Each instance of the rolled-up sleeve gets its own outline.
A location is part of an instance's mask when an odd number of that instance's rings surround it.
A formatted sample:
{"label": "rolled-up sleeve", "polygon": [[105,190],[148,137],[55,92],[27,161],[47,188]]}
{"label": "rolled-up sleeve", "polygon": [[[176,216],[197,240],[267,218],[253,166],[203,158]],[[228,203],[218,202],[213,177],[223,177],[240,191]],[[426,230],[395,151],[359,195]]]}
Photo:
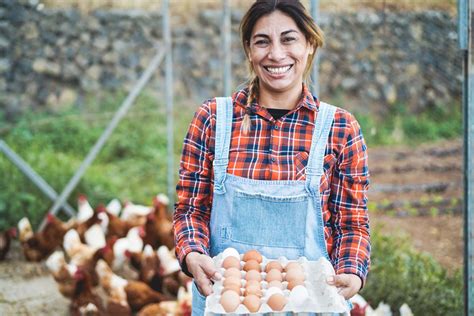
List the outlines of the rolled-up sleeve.
{"label": "rolled-up sleeve", "polygon": [[212,154],[209,149],[210,145],[211,131],[211,101],[207,101],[197,110],[191,123],[184,141],[179,170],[179,181],[176,188],[177,194],[177,200],[173,217],[175,237],[176,253],[178,260],[185,271],[184,259],[187,254],[193,251],[208,254],[209,244],[209,228],[212,194]]}
{"label": "rolled-up sleeve", "polygon": [[369,186],[369,176],[367,147],[359,125],[355,118],[345,111],[345,117],[340,120],[344,123],[343,144],[332,179],[329,208],[332,212],[331,223],[333,230],[334,245],[330,256],[337,274],[344,273],[358,274],[364,285],[370,264],[370,255],[371,251],[369,221],[367,203],[367,193]]}

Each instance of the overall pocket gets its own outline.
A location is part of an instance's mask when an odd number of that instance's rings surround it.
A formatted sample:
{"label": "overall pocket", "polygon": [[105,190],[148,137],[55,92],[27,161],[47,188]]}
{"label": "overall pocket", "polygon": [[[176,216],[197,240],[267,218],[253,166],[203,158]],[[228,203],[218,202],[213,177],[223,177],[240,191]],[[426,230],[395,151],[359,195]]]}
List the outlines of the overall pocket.
{"label": "overall pocket", "polygon": [[309,201],[309,197],[305,194],[296,196],[274,196],[236,191],[233,201],[231,220],[232,229],[231,240],[235,242],[256,246],[286,248],[304,249],[305,243],[306,216]]}

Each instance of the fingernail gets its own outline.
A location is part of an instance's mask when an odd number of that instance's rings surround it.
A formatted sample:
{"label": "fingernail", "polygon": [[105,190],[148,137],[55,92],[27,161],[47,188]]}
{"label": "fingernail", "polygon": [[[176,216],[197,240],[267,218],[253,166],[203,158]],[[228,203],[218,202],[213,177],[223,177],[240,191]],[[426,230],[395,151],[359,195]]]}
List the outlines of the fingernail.
{"label": "fingernail", "polygon": [[327,278],[326,281],[328,283],[334,283],[334,278],[335,277],[331,276]]}

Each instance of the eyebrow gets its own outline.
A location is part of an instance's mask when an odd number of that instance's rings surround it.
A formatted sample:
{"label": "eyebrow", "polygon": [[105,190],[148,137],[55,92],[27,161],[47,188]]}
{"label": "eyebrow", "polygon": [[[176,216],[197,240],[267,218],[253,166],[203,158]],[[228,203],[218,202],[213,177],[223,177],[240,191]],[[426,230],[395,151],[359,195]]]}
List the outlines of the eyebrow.
{"label": "eyebrow", "polygon": [[[260,37],[268,38],[270,37],[266,34],[262,33],[258,33],[254,35],[253,38]],[[285,31],[281,33],[281,36],[283,36],[293,32],[298,33],[296,30],[292,29]]]}

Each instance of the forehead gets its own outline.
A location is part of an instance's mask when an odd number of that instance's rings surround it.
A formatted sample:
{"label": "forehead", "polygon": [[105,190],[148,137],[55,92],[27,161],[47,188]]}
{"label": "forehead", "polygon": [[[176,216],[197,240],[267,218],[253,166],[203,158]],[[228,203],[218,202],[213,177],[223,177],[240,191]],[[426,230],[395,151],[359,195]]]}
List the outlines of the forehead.
{"label": "forehead", "polygon": [[281,33],[286,31],[290,29],[297,31],[301,33],[301,30],[297,26],[294,20],[290,16],[278,10],[273,12],[258,19],[252,31],[252,37],[256,34],[277,35],[279,36]]}

